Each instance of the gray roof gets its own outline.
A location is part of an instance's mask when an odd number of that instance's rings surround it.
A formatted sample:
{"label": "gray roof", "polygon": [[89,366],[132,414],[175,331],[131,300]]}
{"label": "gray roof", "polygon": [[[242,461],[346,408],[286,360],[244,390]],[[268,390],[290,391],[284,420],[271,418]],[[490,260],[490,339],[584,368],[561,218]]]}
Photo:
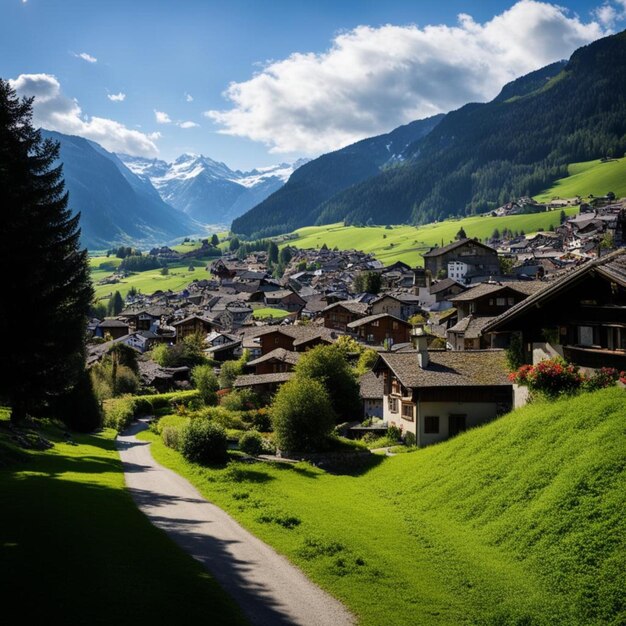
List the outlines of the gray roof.
{"label": "gray roof", "polygon": [[248,387],[265,384],[286,382],[294,376],[294,372],[280,372],[282,373],[260,374],[261,375],[251,374],[238,376],[233,383],[233,387],[237,388]]}
{"label": "gray roof", "polygon": [[430,294],[435,294],[445,290],[455,285],[464,288],[462,289],[467,289],[467,287],[461,283],[451,278],[446,278],[437,281],[431,285],[429,290]]}
{"label": "gray roof", "polygon": [[448,329],[448,332],[459,333],[464,333],[464,337],[468,339],[474,339],[479,338],[482,334],[482,329],[496,317],[494,316],[482,316],[477,317],[470,315],[457,322],[457,324]]}
{"label": "gray roof", "polygon": [[100,322],[98,326],[101,328],[128,328],[128,323],[115,319],[105,319],[104,321]]}
{"label": "gray roof", "polygon": [[380,371],[381,367],[388,366],[398,378],[405,388],[414,388],[460,386],[489,386],[512,385],[508,378],[505,351],[501,350],[479,350],[477,351],[429,351],[429,364],[424,370],[418,366],[417,351],[397,353],[381,353],[374,367],[374,371]]}
{"label": "gray roof", "polygon": [[384,382],[382,376],[376,376],[376,373],[370,371],[364,374],[359,378],[360,392],[360,397],[363,399],[383,399]]}
{"label": "gray roof", "polygon": [[385,313],[367,316],[354,321],[347,324],[347,328],[355,328],[372,322],[384,318],[389,318],[402,324],[406,326],[411,326],[408,322],[390,314]]}
{"label": "gray roof", "polygon": [[456,241],[441,247],[436,247],[427,252],[422,255],[424,257],[434,257],[439,256],[463,246],[468,243],[470,243],[491,251],[495,254],[497,254],[496,250],[476,240],[468,238]]}
{"label": "gray roof", "polygon": [[339,306],[343,307],[353,313],[358,314],[365,315],[369,309],[369,305],[367,303],[350,300],[345,300],[343,301],[337,302],[326,307],[323,311],[324,312],[328,311]]}
{"label": "gray roof", "polygon": [[247,363],[248,366],[254,366],[272,360],[276,360],[295,365],[298,361],[302,353],[299,353],[287,350],[283,348],[277,348],[256,359],[252,360]]}

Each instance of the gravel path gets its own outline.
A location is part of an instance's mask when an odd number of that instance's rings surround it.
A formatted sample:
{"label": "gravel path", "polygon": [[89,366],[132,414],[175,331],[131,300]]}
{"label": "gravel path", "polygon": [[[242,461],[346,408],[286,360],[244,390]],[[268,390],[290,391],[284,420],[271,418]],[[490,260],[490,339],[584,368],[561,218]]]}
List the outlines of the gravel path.
{"label": "gravel path", "polygon": [[116,440],[123,465],[127,486],[140,510],[145,513],[152,523],[163,530],[187,552],[203,564],[225,590],[234,598],[253,625],[266,626],[298,625],[305,626],[342,626],[355,624],[355,619],[343,605],[306,578],[302,572],[264,543],[252,535],[221,509],[204,499],[194,487],[185,479],[155,462],[149,450],[149,443],[137,440],[134,434],[148,427],[144,422],[138,422]]}

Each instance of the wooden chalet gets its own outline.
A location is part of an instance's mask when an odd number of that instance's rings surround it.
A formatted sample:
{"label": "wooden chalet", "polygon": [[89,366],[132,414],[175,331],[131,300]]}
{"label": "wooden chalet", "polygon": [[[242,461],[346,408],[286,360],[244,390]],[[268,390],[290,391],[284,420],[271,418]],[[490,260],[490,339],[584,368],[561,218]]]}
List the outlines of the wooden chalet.
{"label": "wooden chalet", "polygon": [[386,345],[390,346],[399,343],[406,343],[410,341],[411,324],[404,320],[386,313],[372,315],[364,317],[347,324],[348,330],[353,333],[355,337],[358,341],[372,345]]}

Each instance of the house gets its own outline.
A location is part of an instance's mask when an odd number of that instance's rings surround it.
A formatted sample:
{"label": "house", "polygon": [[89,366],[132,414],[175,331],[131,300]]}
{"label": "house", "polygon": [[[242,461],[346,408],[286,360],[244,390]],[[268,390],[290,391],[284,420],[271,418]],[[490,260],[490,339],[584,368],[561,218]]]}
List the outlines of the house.
{"label": "house", "polygon": [[231,302],[226,305],[224,310],[220,315],[220,320],[224,328],[232,330],[236,330],[252,319],[253,309],[243,302]]}
{"label": "house", "polygon": [[348,300],[344,300],[330,305],[323,309],[321,313],[324,320],[324,327],[346,332],[348,324],[367,315],[369,311],[369,306],[367,303]]}
{"label": "house", "polygon": [[368,372],[359,377],[359,384],[360,394],[363,410],[363,418],[369,418],[374,417],[383,419],[383,390],[384,384],[382,376],[378,376],[373,372]]}
{"label": "house", "polygon": [[505,333],[519,332],[522,345],[522,355],[526,363],[536,363],[543,359],[559,354],[569,361],[585,368],[615,367],[620,370],[626,370],[626,249],[619,249],[608,255],[586,263],[576,269],[570,270],[546,283],[543,288],[503,313],[486,325],[482,332]]}
{"label": "house", "polygon": [[356,339],[361,342],[373,345],[385,345],[389,346],[399,343],[407,343],[410,339],[411,324],[404,320],[386,313],[367,316],[347,324],[348,330],[354,333]]}
{"label": "house", "polygon": [[268,291],[264,293],[264,301],[266,306],[280,308],[290,312],[298,312],[303,309],[307,302],[300,295],[293,291],[289,290],[276,290],[274,291]]}
{"label": "house", "polygon": [[149,330],[140,330],[126,336],[121,339],[121,343],[123,343],[143,354],[152,348],[160,339],[159,335]]}
{"label": "house", "polygon": [[255,369],[254,373],[258,375],[282,372],[288,372],[293,371],[302,353],[290,351],[283,348],[276,348],[266,354],[247,363],[245,367]]}
{"label": "house", "polygon": [[108,318],[97,324],[95,331],[95,336],[113,340],[118,339],[128,334],[130,329],[127,323],[117,319]]}
{"label": "house", "polygon": [[217,361],[222,362],[235,358],[235,352],[241,347],[241,340],[236,336],[222,332],[213,331],[206,336],[205,345],[209,346],[203,351],[207,356]]}
{"label": "house", "polygon": [[419,305],[425,309],[432,311],[440,311],[452,307],[450,298],[461,293],[468,288],[453,278],[445,278],[439,280],[424,287],[420,287],[418,293]]}
{"label": "house", "polygon": [[191,315],[181,320],[177,321],[172,324],[176,331],[176,343],[182,341],[185,337],[196,334],[205,335],[219,326],[215,320],[202,317],[198,315]]}
{"label": "house", "polygon": [[233,384],[233,389],[250,389],[262,396],[268,397],[274,394],[281,385],[289,380],[294,376],[293,372],[279,372],[259,375],[255,374],[251,374],[241,375],[236,378]]}
{"label": "house", "polygon": [[493,248],[474,239],[462,239],[443,246],[434,248],[423,254],[425,268],[430,271],[433,277],[447,277],[448,264],[452,262],[461,262],[469,267],[463,277],[469,279],[475,276],[496,276],[500,274],[500,269],[497,251]]}
{"label": "house", "polygon": [[295,352],[302,352],[321,343],[331,344],[337,339],[338,334],[326,328],[308,325],[306,326],[278,325],[265,328],[257,335],[260,343],[261,351],[261,355],[265,355],[277,348],[282,348],[288,351]]}
{"label": "house", "polygon": [[370,304],[370,310],[371,314],[378,314],[387,313],[403,320],[407,320],[414,315],[423,312],[419,297],[415,295],[406,293],[399,293],[397,294],[384,294],[373,300]]}
{"label": "house", "polygon": [[508,380],[505,353],[500,350],[489,350],[472,352],[428,351],[426,347],[427,336],[423,334],[416,337],[417,350],[395,353],[381,353],[372,370],[383,379],[383,421],[415,436],[417,446],[424,446],[445,440],[469,428],[485,423],[510,410],[514,401],[512,383]]}

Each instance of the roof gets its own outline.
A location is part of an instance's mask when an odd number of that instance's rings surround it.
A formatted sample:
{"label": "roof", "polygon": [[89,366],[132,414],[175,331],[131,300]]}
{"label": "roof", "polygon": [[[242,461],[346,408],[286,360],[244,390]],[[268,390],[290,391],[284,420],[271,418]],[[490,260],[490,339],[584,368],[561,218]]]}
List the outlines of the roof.
{"label": "roof", "polygon": [[128,323],[115,319],[105,319],[104,321],[100,322],[98,326],[101,328],[128,328]]}
{"label": "roof", "polygon": [[537,291],[542,288],[543,284],[537,281],[522,281],[514,282],[480,283],[464,292],[450,298],[450,301],[455,303],[457,302],[472,301],[478,298],[497,293],[505,288],[509,288],[524,295],[529,295]]}
{"label": "roof", "polygon": [[448,329],[448,332],[459,333],[464,333],[464,337],[468,339],[474,339],[479,338],[482,334],[482,329],[496,317],[494,316],[487,316],[477,317],[470,315],[458,321],[456,325]]}
{"label": "roof", "polygon": [[302,353],[299,353],[287,350],[283,348],[277,348],[256,359],[252,360],[247,363],[247,366],[255,366],[271,360],[276,360],[294,365],[297,363]]}
{"label": "roof", "polygon": [[391,298],[399,302],[407,304],[410,303],[419,303],[419,297],[415,295],[406,293],[383,293],[371,301],[372,303],[376,303],[385,299],[386,298]]}
{"label": "roof", "polygon": [[376,373],[370,371],[364,374],[359,378],[360,392],[360,397],[363,399],[383,399],[384,382],[382,377],[376,376]]}
{"label": "roof", "polygon": [[586,263],[575,270],[567,272],[557,280],[551,282],[543,283],[544,287],[508,310],[496,318],[483,329],[487,332],[496,331],[505,323],[516,318],[540,303],[558,296],[562,291],[566,291],[589,273],[595,273],[626,288],[626,249],[619,249],[606,256]]}
{"label": "roof", "polygon": [[369,309],[369,305],[367,303],[350,300],[344,300],[330,305],[324,308],[322,312],[325,312],[340,306],[344,308],[353,313],[358,314],[365,315]]}
{"label": "roof", "polygon": [[430,294],[435,294],[445,290],[455,285],[464,288],[462,289],[467,289],[467,287],[461,283],[451,278],[442,279],[431,285],[429,290]]}
{"label": "roof", "polygon": [[282,373],[260,374],[261,375],[251,374],[238,376],[233,383],[233,387],[238,388],[274,383],[281,383],[286,382],[292,378],[294,374],[293,372],[280,372]]}
{"label": "roof", "polygon": [[187,323],[195,319],[201,320],[203,322],[207,324],[214,325],[216,320],[206,318],[196,315],[192,315],[180,320],[172,323],[171,325],[174,326],[183,325],[181,324]]}
{"label": "roof", "polygon": [[419,368],[416,351],[397,353],[381,353],[374,367],[374,371],[380,371],[380,367],[388,366],[398,378],[405,388],[415,388],[459,386],[497,386],[512,385],[508,379],[506,359],[504,350],[478,350],[476,351],[429,351],[429,364],[425,369]]}
{"label": "roof", "polygon": [[332,342],[338,337],[338,333],[329,328],[308,325],[304,326],[298,325],[282,325],[280,326],[269,326],[263,329],[263,332],[259,332],[257,336],[278,332],[294,339],[294,346],[300,345],[319,338],[326,341]]}
{"label": "roof", "polygon": [[476,240],[465,238],[467,239],[462,239],[441,247],[436,247],[427,252],[422,255],[424,257],[436,257],[445,254],[465,245],[470,242],[475,245],[491,251],[496,255],[497,253],[495,249]]}
{"label": "roof", "polygon": [[387,313],[381,313],[383,314],[370,315],[349,323],[347,325],[348,328],[356,328],[361,326],[383,318],[390,318],[395,321],[399,322],[406,326],[410,326],[409,322]]}

